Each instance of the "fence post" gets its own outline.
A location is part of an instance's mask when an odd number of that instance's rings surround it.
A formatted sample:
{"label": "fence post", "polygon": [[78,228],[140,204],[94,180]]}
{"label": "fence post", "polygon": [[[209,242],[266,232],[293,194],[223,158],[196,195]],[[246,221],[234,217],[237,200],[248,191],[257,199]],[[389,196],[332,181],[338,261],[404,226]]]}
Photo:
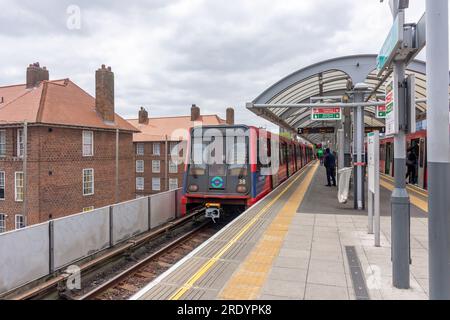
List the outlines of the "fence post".
{"label": "fence post", "polygon": [[113,206],[110,206],[109,209],[109,234],[110,246],[111,248],[114,244],[113,233]]}
{"label": "fence post", "polygon": [[49,274],[52,274],[54,271],[54,222],[55,221],[51,220],[49,222]]}
{"label": "fence post", "polygon": [[151,229],[151,196],[148,196],[148,231],[152,230]]}

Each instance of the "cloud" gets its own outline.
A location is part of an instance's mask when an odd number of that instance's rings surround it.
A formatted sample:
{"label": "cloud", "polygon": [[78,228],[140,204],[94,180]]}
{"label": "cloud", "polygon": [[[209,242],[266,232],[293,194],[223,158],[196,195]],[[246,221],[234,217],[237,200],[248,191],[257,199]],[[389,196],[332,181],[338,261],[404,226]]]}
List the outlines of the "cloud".
{"label": "cloud", "polygon": [[[204,113],[217,113],[224,117],[226,107],[236,107],[236,121],[275,128],[272,124],[256,117],[245,109],[245,102],[252,100],[273,83],[296,70],[315,62],[338,56],[359,53],[376,53],[383,41],[391,23],[388,5],[375,0],[370,1],[286,0],[277,2],[266,0],[196,0],[110,1],[104,0],[88,1],[62,0],[56,1],[0,0],[0,58],[3,63],[0,69],[0,85],[24,82],[25,69],[28,64],[37,61],[49,68],[52,79],[69,77],[92,94],[94,93],[94,71],[103,63],[111,65],[116,76],[116,111],[126,117],[135,117],[139,106],[146,106],[151,116],[187,114],[191,104],[197,103]],[[71,4],[80,7],[80,29],[67,29],[67,22],[73,15],[66,10]],[[411,2],[410,17],[416,21],[423,9],[423,0]]]}

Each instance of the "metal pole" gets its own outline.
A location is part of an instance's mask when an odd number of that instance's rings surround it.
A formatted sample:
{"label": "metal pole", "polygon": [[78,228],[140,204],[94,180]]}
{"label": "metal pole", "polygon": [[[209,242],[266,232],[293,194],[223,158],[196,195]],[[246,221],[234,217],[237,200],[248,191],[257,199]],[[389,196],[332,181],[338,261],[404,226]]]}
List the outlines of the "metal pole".
{"label": "metal pole", "polygon": [[[409,241],[409,217],[410,219],[409,197],[406,188],[405,176],[406,170],[406,145],[405,132],[401,128],[398,133],[394,135],[394,163],[395,185],[391,198],[391,223],[393,283],[396,288],[404,289],[408,289],[410,285],[410,273],[409,266],[410,262]],[[395,61],[393,71],[393,84],[398,96],[400,82],[403,82],[405,75],[405,65],[404,61]],[[404,98],[399,97],[396,101],[400,119],[406,107]],[[399,10],[393,10],[394,18],[398,15]]]}
{"label": "metal pole", "polygon": [[[364,192],[364,177],[363,166],[361,165],[364,161],[363,157],[364,151],[364,107],[361,106],[356,108],[354,112],[354,142],[353,147],[355,174],[355,209],[364,209],[364,198],[363,200]],[[355,85],[354,100],[355,103],[362,102],[364,99],[364,90],[367,88],[360,86],[358,89],[357,85],[359,84]]]}
{"label": "metal pole", "polygon": [[119,197],[120,193],[119,186],[119,129],[116,129],[116,145],[115,152],[116,150],[115,159],[115,186],[116,184],[115,193],[115,202],[118,203],[120,202]]}
{"label": "metal pole", "polygon": [[344,167],[350,167],[351,165],[351,113],[349,108],[343,110],[344,117]]}
{"label": "metal pole", "polygon": [[354,205],[354,209],[358,209],[357,198],[358,200],[357,193],[357,187],[358,183],[357,174],[358,174],[357,170],[357,166],[355,165],[357,161],[357,154],[356,150],[357,142],[357,114],[356,116],[357,110],[353,108],[352,117],[352,125],[353,133],[352,144],[353,162],[354,166],[353,167],[353,187]]}
{"label": "metal pole", "polygon": [[374,219],[373,221],[374,213],[374,195],[369,189],[368,194],[368,234],[373,234],[374,232],[373,228],[374,224]]}
{"label": "metal pole", "polygon": [[450,299],[450,285],[449,218],[450,198],[447,193],[450,189],[449,121],[448,84],[449,80],[448,17],[448,0],[426,0],[426,33],[427,43],[426,47],[427,67],[427,90],[428,106],[427,110],[428,126],[428,141],[427,145],[428,159],[428,182],[429,194],[428,198],[429,257],[429,285],[430,299]]}
{"label": "metal pole", "polygon": [[167,191],[169,190],[168,177],[169,164],[168,163],[168,156],[169,152],[168,147],[169,149],[168,142],[168,137],[166,134],[165,139],[165,190]]}
{"label": "metal pole", "polygon": [[28,125],[27,121],[24,121],[23,134],[23,142],[24,146],[23,153],[23,202],[23,213],[25,224],[26,226],[28,223],[27,200],[27,158],[28,154],[27,150],[28,132]]}

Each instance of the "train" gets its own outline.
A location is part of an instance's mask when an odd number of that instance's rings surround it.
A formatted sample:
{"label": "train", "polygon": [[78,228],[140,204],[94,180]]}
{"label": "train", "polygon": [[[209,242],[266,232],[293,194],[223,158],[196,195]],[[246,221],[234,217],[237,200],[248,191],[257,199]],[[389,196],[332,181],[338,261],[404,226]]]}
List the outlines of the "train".
{"label": "train", "polygon": [[[416,171],[415,169],[416,176],[414,180],[417,182],[417,186],[424,189],[427,189],[427,134],[426,130],[420,130],[413,133],[407,134],[406,137],[407,150],[412,150],[416,155]],[[393,177],[394,175],[394,141],[393,137],[385,137],[380,139],[380,172]]]}
{"label": "train", "polygon": [[[181,201],[183,215],[197,208],[205,208],[205,214],[208,218],[217,219],[228,209],[241,212],[253,205],[314,159],[313,146],[307,143],[298,142],[288,138],[271,133],[256,127],[244,125],[216,125],[191,128],[187,146]],[[275,159],[277,170],[270,170],[275,163],[266,159]],[[274,149],[277,149],[279,158],[274,157]],[[218,144],[218,137],[224,138]],[[260,153],[267,157],[259,157]]]}

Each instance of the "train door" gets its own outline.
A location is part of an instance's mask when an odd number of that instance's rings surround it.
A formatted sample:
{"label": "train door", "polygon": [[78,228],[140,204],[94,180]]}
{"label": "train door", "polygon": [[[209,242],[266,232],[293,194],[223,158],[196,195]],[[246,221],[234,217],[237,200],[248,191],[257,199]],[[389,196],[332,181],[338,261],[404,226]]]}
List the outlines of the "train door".
{"label": "train door", "polygon": [[386,146],[385,155],[386,156],[385,163],[385,172],[388,176],[389,175],[393,176],[393,172],[392,168],[393,164],[393,152],[392,143],[390,142],[386,142]]}

